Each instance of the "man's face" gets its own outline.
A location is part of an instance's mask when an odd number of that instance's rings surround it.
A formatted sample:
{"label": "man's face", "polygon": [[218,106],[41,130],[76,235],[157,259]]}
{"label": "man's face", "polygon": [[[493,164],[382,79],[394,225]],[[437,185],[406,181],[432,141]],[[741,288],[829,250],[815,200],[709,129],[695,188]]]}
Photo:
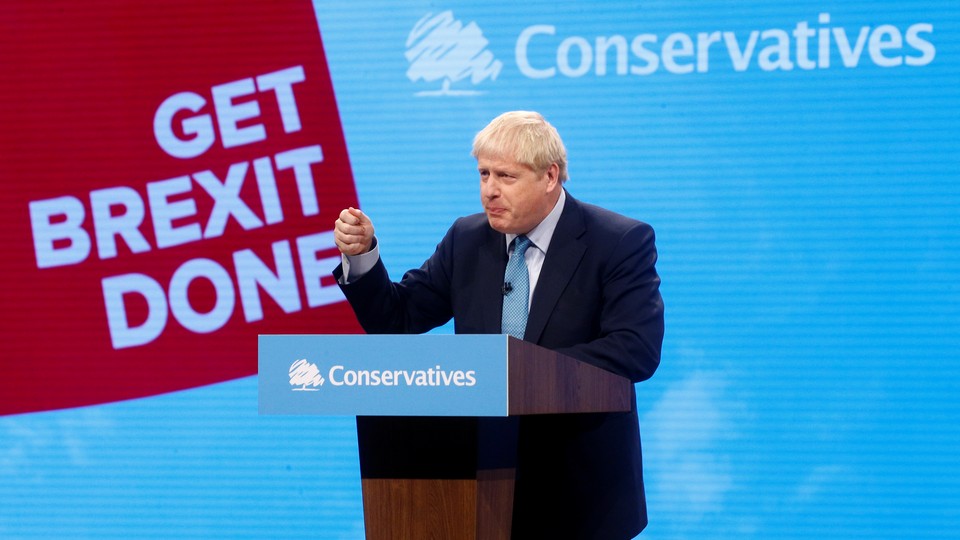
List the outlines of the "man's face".
{"label": "man's face", "polygon": [[518,163],[509,157],[480,155],[477,160],[480,179],[480,188],[481,200],[488,220],[492,228],[502,233],[525,234],[541,222],[553,208],[559,196],[558,166],[554,164],[541,174],[525,165]]}

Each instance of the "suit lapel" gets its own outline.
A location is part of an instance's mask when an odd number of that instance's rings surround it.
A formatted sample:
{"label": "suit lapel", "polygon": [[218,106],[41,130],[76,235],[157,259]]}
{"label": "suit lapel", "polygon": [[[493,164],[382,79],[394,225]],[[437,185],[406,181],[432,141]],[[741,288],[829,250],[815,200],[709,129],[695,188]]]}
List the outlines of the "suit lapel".
{"label": "suit lapel", "polygon": [[480,308],[481,328],[490,333],[499,333],[501,329],[502,292],[503,278],[507,261],[505,235],[489,228],[489,233],[478,257],[478,266],[475,270],[478,282],[476,289],[480,295],[474,305]]}
{"label": "suit lapel", "polygon": [[572,278],[586,251],[586,244],[580,239],[586,230],[579,205],[568,193],[563,211],[558,222],[542,267],[530,308],[524,339],[529,342],[538,343],[549,318],[562,293]]}

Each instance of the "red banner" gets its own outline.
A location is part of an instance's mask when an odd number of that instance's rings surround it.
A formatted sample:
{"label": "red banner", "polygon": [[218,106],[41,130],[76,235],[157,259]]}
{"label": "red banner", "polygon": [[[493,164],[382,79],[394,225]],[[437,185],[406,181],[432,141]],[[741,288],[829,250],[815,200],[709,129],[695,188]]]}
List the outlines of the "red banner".
{"label": "red banner", "polygon": [[358,204],[344,137],[314,11],[309,0],[237,3],[199,0],[148,3],[115,1],[37,3],[19,0],[0,6],[0,63],[5,79],[0,94],[0,149],[4,190],[0,215],[4,253],[0,305],[3,358],[0,368],[0,414],[63,408],[140,397],[256,374],[258,333],[355,333],[360,329],[329,274],[339,259],[330,231],[341,207]]}

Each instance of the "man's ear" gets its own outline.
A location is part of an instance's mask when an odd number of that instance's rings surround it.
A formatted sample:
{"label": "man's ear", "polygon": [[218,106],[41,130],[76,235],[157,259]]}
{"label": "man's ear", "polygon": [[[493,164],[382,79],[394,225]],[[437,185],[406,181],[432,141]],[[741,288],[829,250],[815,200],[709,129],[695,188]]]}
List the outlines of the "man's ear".
{"label": "man's ear", "polygon": [[546,190],[548,193],[551,192],[559,186],[560,186],[559,177],[559,166],[555,163],[551,163],[546,170],[544,174],[546,178],[547,183]]}

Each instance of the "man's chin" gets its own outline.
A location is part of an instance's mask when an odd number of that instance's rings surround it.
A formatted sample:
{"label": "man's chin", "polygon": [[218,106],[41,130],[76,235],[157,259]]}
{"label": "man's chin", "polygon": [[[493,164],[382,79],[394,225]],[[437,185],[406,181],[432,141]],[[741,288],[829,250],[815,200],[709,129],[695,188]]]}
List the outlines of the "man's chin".
{"label": "man's chin", "polygon": [[510,234],[512,230],[508,222],[500,218],[487,214],[488,222],[491,228],[498,232],[505,234]]}

